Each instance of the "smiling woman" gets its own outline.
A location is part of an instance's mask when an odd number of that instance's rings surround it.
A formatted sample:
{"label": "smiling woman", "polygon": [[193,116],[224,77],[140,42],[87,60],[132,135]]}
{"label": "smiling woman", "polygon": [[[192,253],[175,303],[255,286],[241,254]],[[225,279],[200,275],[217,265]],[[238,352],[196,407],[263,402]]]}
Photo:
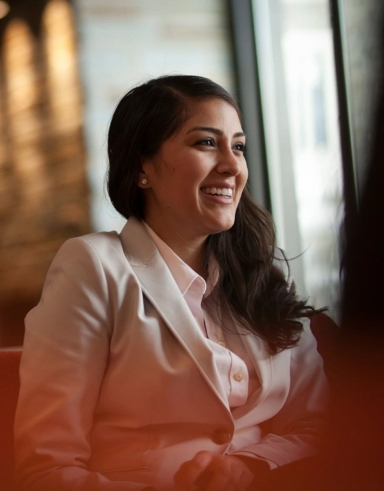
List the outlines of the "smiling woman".
{"label": "smiling woman", "polygon": [[37,491],[81,491],[186,490],[196,486],[206,491],[245,490],[272,469],[316,453],[326,405],[326,383],[308,320],[316,312],[296,297],[287,262],[276,246],[271,216],[252,201],[246,186],[248,172],[244,155],[245,139],[236,103],[224,89],[206,78],[180,75],[157,78],[131,90],[120,102],[112,118],[108,142],[109,163],[108,190],[115,208],[129,220],[120,235],[114,232],[93,234],[68,241],[60,250],[48,274],[40,304],[27,315],[25,340],[21,368],[21,387],[15,427],[17,478],[22,489]]}
{"label": "smiling woman", "polygon": [[[139,178],[139,187],[144,188],[145,212],[145,221],[157,234],[166,243],[188,264],[189,260],[182,249],[186,245],[191,244],[200,249],[209,235],[227,230],[233,226],[236,212],[247,178],[248,172],[244,156],[245,138],[236,108],[221,99],[210,99],[198,103],[193,108],[193,112],[177,132],[164,142],[156,155],[143,160]],[[199,272],[203,273],[203,262]],[[190,246],[186,249],[192,252]]]}

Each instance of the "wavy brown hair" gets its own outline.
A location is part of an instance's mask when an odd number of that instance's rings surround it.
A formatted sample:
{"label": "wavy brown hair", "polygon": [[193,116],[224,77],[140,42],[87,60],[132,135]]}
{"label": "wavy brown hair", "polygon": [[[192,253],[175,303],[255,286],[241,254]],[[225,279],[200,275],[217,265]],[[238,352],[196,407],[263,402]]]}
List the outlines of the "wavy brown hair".
{"label": "wavy brown hair", "polygon": [[[275,244],[275,230],[270,214],[252,200],[249,190],[245,188],[239,203],[234,224],[231,229],[208,237],[206,251],[206,266],[211,255],[215,256],[219,269],[219,277],[216,294],[220,304],[221,317],[229,316],[237,321],[248,331],[265,340],[272,354],[294,346],[298,343],[302,329],[301,318],[309,317],[318,311],[297,298],[294,292],[290,291],[284,273],[274,264]],[[207,78],[187,75],[174,75],[153,79],[129,91],[119,103],[112,118],[108,136],[108,155],[109,159],[108,190],[111,201],[118,212],[128,219],[131,215],[145,219],[145,203],[142,191],[137,185],[143,159],[156,155],[162,144],[181,127],[200,101],[215,98],[219,98],[231,104],[241,117],[237,104],[227,91]]]}

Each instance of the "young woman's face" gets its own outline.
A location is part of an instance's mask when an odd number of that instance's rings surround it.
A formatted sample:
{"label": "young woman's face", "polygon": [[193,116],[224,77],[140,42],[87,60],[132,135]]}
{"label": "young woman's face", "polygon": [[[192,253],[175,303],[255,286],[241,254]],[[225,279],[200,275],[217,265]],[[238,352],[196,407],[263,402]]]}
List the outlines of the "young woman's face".
{"label": "young woman's face", "polygon": [[[157,155],[144,161],[140,177],[139,186],[144,188],[146,204],[145,221],[163,238],[172,233],[190,240],[205,239],[208,235],[220,232],[231,228],[235,219],[235,213],[248,176],[248,172],[244,154],[245,138],[237,112],[233,106],[219,98],[198,102],[192,115],[176,133],[163,143]],[[141,183],[143,178],[147,180],[146,184]]]}

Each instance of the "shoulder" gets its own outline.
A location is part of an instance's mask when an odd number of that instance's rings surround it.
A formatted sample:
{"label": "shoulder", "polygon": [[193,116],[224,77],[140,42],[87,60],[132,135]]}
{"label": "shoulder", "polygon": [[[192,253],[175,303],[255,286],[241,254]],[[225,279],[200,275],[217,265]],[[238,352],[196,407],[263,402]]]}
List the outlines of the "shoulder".
{"label": "shoulder", "polygon": [[96,253],[101,254],[105,251],[108,251],[112,249],[117,249],[121,246],[118,233],[114,231],[110,232],[103,232],[93,233],[69,239],[63,244],[60,250],[67,249],[80,250],[84,249],[88,250],[92,250]]}
{"label": "shoulder", "polygon": [[74,260],[79,257],[98,258],[102,263],[109,258],[115,258],[124,255],[118,233],[114,231],[111,232],[105,232],[93,233],[78,237],[68,239],[60,248],[55,259],[59,259],[65,257]]}
{"label": "shoulder", "polygon": [[123,249],[118,232],[100,232],[69,239],[61,246],[52,263],[46,279],[63,273],[75,279],[85,282],[91,278],[105,278],[102,280],[108,282],[118,277],[121,277],[122,272],[129,272],[131,268]]}

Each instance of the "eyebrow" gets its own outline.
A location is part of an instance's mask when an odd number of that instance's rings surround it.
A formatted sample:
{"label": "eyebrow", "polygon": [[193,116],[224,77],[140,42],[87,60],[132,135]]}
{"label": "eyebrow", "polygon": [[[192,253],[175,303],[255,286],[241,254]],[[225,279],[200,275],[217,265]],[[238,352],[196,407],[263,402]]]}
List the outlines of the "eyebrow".
{"label": "eyebrow", "polygon": [[[204,131],[208,132],[213,133],[220,136],[224,133],[220,130],[216,128],[212,127],[198,126],[199,127],[195,127],[189,130],[187,133],[188,134],[195,131]],[[238,132],[234,134],[233,137],[246,137],[245,133],[243,132]]]}

